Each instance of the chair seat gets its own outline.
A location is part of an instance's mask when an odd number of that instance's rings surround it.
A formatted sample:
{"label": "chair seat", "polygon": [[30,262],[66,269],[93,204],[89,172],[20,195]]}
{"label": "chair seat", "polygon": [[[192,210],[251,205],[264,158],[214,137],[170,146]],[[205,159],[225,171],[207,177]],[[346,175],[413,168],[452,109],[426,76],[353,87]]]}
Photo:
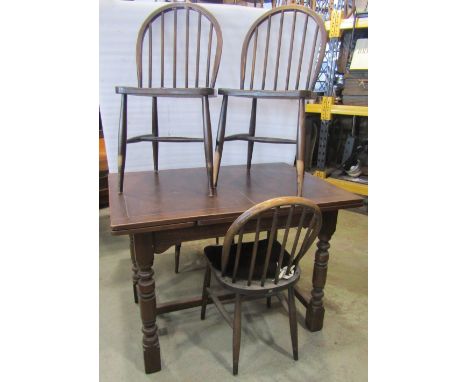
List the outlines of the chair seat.
{"label": "chair seat", "polygon": [[[242,243],[241,254],[239,260],[236,282],[232,283],[232,277],[234,268],[235,256],[237,249],[237,243],[231,246],[229,259],[226,271],[226,275],[223,278],[221,274],[222,245],[214,245],[205,247],[204,252],[212,270],[219,282],[223,284],[230,289],[237,291],[242,290],[247,290],[251,293],[254,292],[263,293],[267,290],[282,289],[297,281],[300,275],[300,268],[296,266],[294,274],[290,279],[280,279],[278,284],[274,284],[276,269],[280,254],[281,248],[281,244],[275,240],[272,246],[271,255],[268,267],[264,286],[262,287],[260,283],[263,271],[263,265],[265,261],[268,245],[268,239],[259,240],[256,259],[252,279],[252,284],[248,287],[247,284],[254,244],[253,242],[248,242]],[[283,256],[282,267],[287,266],[291,255],[285,250]]]}
{"label": "chair seat", "polygon": [[210,96],[215,94],[215,90],[212,88],[147,88],[129,87],[125,87],[117,86],[115,89],[117,94],[126,94],[138,96],[165,97],[197,97]]}
{"label": "chair seat", "polygon": [[219,95],[223,95],[239,97],[257,98],[274,99],[299,99],[304,98],[308,99],[313,98],[314,93],[309,90],[286,90],[282,91],[268,90],[260,90],[252,89],[254,90],[232,89],[221,88],[217,90]]}

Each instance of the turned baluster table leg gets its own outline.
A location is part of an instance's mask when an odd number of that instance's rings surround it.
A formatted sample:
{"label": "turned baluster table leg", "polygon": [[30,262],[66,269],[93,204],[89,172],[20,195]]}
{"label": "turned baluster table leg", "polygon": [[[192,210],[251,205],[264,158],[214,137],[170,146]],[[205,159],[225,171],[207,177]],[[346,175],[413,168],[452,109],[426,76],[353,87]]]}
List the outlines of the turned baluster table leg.
{"label": "turned baluster table leg", "polygon": [[135,257],[134,250],[134,239],[133,235],[129,235],[130,239],[130,251],[132,263],[132,274],[133,286],[134,302],[138,304],[138,293],[137,289],[138,279],[138,270]]}
{"label": "turned baluster table leg", "polygon": [[159,347],[158,328],[156,322],[156,300],[155,289],[154,272],[152,268],[154,259],[153,237],[151,233],[142,233],[140,234],[134,234],[134,253],[138,270],[138,290],[140,313],[142,322],[143,344],[145,372],[150,373],[156,372],[161,370],[160,348]]}
{"label": "turned baluster table leg", "polygon": [[306,326],[312,331],[321,331],[323,324],[325,310],[323,305],[324,289],[326,281],[329,255],[328,249],[330,248],[329,242],[336,228],[338,211],[329,211],[327,212],[323,212],[322,228],[318,236],[317,248],[318,248],[315,254],[315,261],[312,281],[313,287],[311,293],[312,297],[307,308],[306,317]]}

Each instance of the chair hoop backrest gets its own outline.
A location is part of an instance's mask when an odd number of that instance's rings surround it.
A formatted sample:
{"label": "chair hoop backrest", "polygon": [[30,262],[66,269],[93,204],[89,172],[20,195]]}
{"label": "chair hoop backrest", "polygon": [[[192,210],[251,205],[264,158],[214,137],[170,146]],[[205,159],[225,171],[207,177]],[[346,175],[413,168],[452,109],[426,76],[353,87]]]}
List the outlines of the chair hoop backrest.
{"label": "chair hoop backrest", "polygon": [[[290,272],[292,266],[296,266],[312,244],[319,233],[322,223],[322,215],[318,206],[312,200],[300,197],[285,196],[267,200],[252,207],[240,215],[232,224],[225,235],[222,253],[221,272],[225,277],[234,237],[238,234],[238,238],[232,281],[236,280],[239,261],[242,251],[242,240],[244,233],[255,228],[255,238],[248,276],[247,285],[251,285],[253,272],[256,266],[258,245],[261,230],[267,230],[269,234],[267,250],[263,265],[260,264],[262,270],[261,287],[264,285],[272,251],[273,243],[276,239],[278,229],[285,229],[275,273],[275,284],[278,284],[280,271],[284,267],[283,262],[290,228],[298,226],[288,261],[286,273]],[[303,227],[308,227],[302,239],[302,244],[300,244],[301,231]],[[272,216],[272,222],[270,226],[269,221]]]}
{"label": "chair hoop backrest", "polygon": [[[202,19],[208,22],[209,26],[206,66],[206,75],[204,86],[214,88],[220,63],[223,42],[221,29],[218,22],[214,16],[204,8],[196,4],[190,3],[170,3],[170,4],[160,7],[149,15],[142,24],[139,31],[136,44],[136,58],[138,87],[143,87],[143,50],[145,37],[148,41],[148,87],[152,88],[153,60],[153,28],[153,24],[160,19],[159,31],[160,43],[160,85],[161,88],[177,88],[177,48],[178,28],[177,15],[179,10],[185,10],[185,33],[180,33],[180,37],[185,43],[185,59],[184,63],[185,67],[184,85],[179,87],[189,88],[189,67],[195,67],[195,72],[194,87],[198,88],[203,81],[200,77],[200,47],[202,36]],[[165,69],[165,30],[172,27],[173,32],[172,47],[173,52],[172,63],[172,86],[167,86],[164,79]],[[195,12],[197,16],[196,54],[195,65],[189,64],[190,36],[190,15]],[[212,51],[213,29],[216,36],[216,47],[212,67],[211,65],[212,57]],[[210,66],[212,70],[210,77]]]}
{"label": "chair hoop backrest", "polygon": [[[261,77],[256,80],[261,83],[261,90],[278,90],[278,74],[280,67],[280,62],[282,47],[288,57],[284,87],[284,90],[294,89],[307,90],[313,90],[324,58],[327,38],[324,22],[319,15],[307,7],[294,5],[288,5],[271,9],[255,21],[247,33],[242,47],[241,60],[240,88],[258,89],[260,86],[254,87],[256,71]],[[263,67],[257,66],[258,47],[264,40],[258,38],[260,27],[267,22],[266,38],[263,53]],[[291,31],[289,41],[282,41],[284,19],[286,14],[292,14]],[[274,71],[274,81],[267,87],[267,79],[269,52],[275,54]],[[273,21],[279,18],[278,38],[276,42],[270,43],[271,27]],[[247,69],[250,73],[250,82],[245,85]],[[253,42],[252,54],[248,55]],[[295,56],[294,65],[291,64]],[[249,60],[251,65],[246,66]],[[301,24],[300,18],[304,19]]]}

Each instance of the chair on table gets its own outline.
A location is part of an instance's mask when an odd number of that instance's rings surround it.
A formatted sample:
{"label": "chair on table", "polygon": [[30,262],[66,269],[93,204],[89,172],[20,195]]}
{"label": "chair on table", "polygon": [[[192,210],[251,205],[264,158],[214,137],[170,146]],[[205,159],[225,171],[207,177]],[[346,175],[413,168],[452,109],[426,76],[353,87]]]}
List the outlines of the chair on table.
{"label": "chair on table", "polygon": [[[289,319],[294,360],[298,360],[298,349],[297,328],[294,287],[300,276],[299,262],[315,240],[321,228],[322,216],[319,207],[310,200],[300,197],[280,197],[257,204],[240,215],[228,229],[222,246],[207,246],[204,251],[207,262],[202,294],[201,320],[205,319],[206,306],[209,297],[233,329],[233,375],[238,373],[241,327],[241,301],[250,298],[270,298],[275,294],[289,313]],[[210,288],[212,272],[218,283],[224,288],[235,294],[235,306],[234,317],[232,320],[220,300],[220,295]],[[249,232],[255,232],[254,242],[243,242],[243,237]],[[278,229],[285,229],[282,240],[277,240]],[[266,239],[260,240],[260,233],[266,229],[269,233]],[[295,235],[289,235],[291,228],[298,226]],[[280,293],[285,290],[289,291],[287,299]],[[288,245],[288,236],[294,237],[292,244]],[[234,238],[238,234],[238,242],[234,245]],[[305,229],[305,235],[301,234]]]}
{"label": "chair on table", "polygon": [[[137,37],[136,50],[137,71],[138,87],[116,87],[116,93],[121,94],[121,107],[118,166],[119,178],[119,191],[123,193],[127,143],[146,142],[152,142],[154,171],[158,171],[158,146],[160,142],[204,142],[205,157],[208,179],[209,196],[213,196],[215,192],[213,181],[213,163],[211,125],[209,103],[209,96],[215,95],[214,89],[222,52],[222,35],[220,27],[214,16],[205,9],[195,4],[189,3],[173,3],[160,7],[148,16],[141,26]],[[166,137],[159,136],[157,97],[192,98],[200,98],[202,102],[203,124],[203,138],[183,137],[172,136]],[[127,95],[152,97],[152,133],[148,134],[127,138]],[[145,42],[147,42],[148,62],[147,67],[147,87],[143,87],[143,51]],[[184,59],[177,60],[177,51],[178,41],[182,41],[185,47],[183,51]],[[172,44],[167,44],[164,34],[172,31]],[[159,49],[153,49],[153,39],[160,39]],[[185,75],[177,78],[178,66],[184,70]],[[190,24],[196,32],[192,37],[195,41],[191,41]],[[205,45],[203,49],[206,57],[200,57],[201,44]],[[153,63],[158,64],[160,71],[153,71]],[[179,20],[186,25],[182,29]],[[213,38],[217,39],[215,48],[213,42]],[[166,53],[172,53],[169,59]],[[152,87],[157,82],[159,87]],[[201,74],[201,68],[206,69]]]}
{"label": "chair on table", "polygon": [[[214,183],[216,188],[220,167],[224,142],[239,140],[248,142],[247,166],[250,170],[254,143],[296,144],[297,192],[298,197],[302,195],[304,172],[305,128],[305,100],[312,98],[314,88],[324,56],[327,37],[323,21],[316,13],[305,7],[292,5],[275,8],[265,13],[252,25],[245,38],[241,54],[240,89],[218,89],[218,93],[223,96],[216,143],[216,148],[214,160]],[[289,139],[266,137],[259,137],[255,136],[257,103],[257,99],[277,99],[298,100],[299,108],[299,117],[296,140]],[[228,96],[252,98],[249,133],[225,136]],[[290,37],[283,39],[283,25],[286,17],[290,23]],[[270,33],[278,33],[277,41],[270,41]],[[268,66],[269,54],[273,55],[271,59],[271,71]],[[278,77],[279,69],[284,72],[285,76]],[[266,38],[258,37],[266,34]],[[247,71],[250,75],[246,76]]]}
{"label": "chair on table", "polygon": [[[137,71],[138,87],[116,87],[116,93],[121,94],[122,101],[120,123],[118,168],[119,176],[119,191],[123,193],[127,143],[146,142],[152,142],[154,171],[158,172],[158,151],[160,142],[204,142],[209,192],[210,196],[214,195],[213,176],[212,172],[213,164],[211,122],[208,97],[215,94],[214,88],[221,58],[222,46],[222,34],[219,24],[212,14],[205,9],[197,5],[189,3],[172,3],[159,8],[148,16],[141,26],[137,37],[136,50]],[[203,124],[203,138],[175,137],[159,137],[157,97],[166,97],[201,98],[202,102]],[[152,97],[152,133],[138,136],[127,139],[127,95]],[[178,37],[185,43],[185,60],[179,60],[179,66],[184,65],[184,76],[177,81],[177,46]],[[172,65],[166,65],[171,61],[165,58],[170,47],[165,47],[165,32],[173,31]],[[148,44],[147,87],[143,87],[143,53],[145,40]],[[196,23],[197,34],[195,38],[196,48],[190,48],[190,20]],[[153,87],[153,81],[157,74],[153,70],[153,61],[159,64],[159,87]],[[175,246],[175,272],[178,272],[181,244]],[[154,38],[160,38],[159,49],[157,53],[153,48],[153,32],[159,34]],[[182,33],[178,32],[178,14],[180,19],[185,20],[185,27]],[[201,51],[200,47],[202,43],[207,44],[206,57],[200,57]],[[134,274],[134,298],[137,303],[136,283]],[[189,67],[194,69],[194,75],[189,77]],[[213,48],[213,38],[217,39],[216,44]],[[207,28],[202,28],[202,22],[207,24]],[[200,72],[204,65],[205,72]],[[191,18],[192,13],[196,16]]]}

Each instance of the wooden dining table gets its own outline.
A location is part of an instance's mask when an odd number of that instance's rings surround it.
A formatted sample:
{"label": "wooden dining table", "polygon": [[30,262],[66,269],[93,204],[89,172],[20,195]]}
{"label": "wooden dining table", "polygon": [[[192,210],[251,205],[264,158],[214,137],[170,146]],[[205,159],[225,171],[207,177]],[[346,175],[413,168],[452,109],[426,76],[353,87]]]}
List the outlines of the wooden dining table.
{"label": "wooden dining table", "polygon": [[[118,191],[118,175],[114,173],[109,174],[110,223],[112,235],[130,235],[130,252],[133,264],[133,280],[137,287],[142,326],[145,373],[152,373],[161,370],[160,349],[156,319],[158,314],[201,306],[201,296],[181,296],[180,300],[161,303],[156,301],[155,284],[154,256],[164,252],[172,246],[183,242],[220,237],[224,236],[231,223],[244,211],[256,204],[272,198],[296,195],[296,170],[293,166],[281,163],[254,164],[249,171],[245,165],[223,166],[220,172],[216,196],[208,196],[206,168],[171,169],[157,172],[149,171],[127,173],[123,194]],[[303,196],[313,200],[321,209],[323,216],[323,224],[317,241],[311,291],[306,291],[296,288],[296,297],[306,308],[306,327],[312,331],[322,330],[325,311],[323,301],[329,256],[330,240],[336,229],[338,210],[362,206],[364,201],[361,197],[338,188],[319,178],[305,173]]]}

